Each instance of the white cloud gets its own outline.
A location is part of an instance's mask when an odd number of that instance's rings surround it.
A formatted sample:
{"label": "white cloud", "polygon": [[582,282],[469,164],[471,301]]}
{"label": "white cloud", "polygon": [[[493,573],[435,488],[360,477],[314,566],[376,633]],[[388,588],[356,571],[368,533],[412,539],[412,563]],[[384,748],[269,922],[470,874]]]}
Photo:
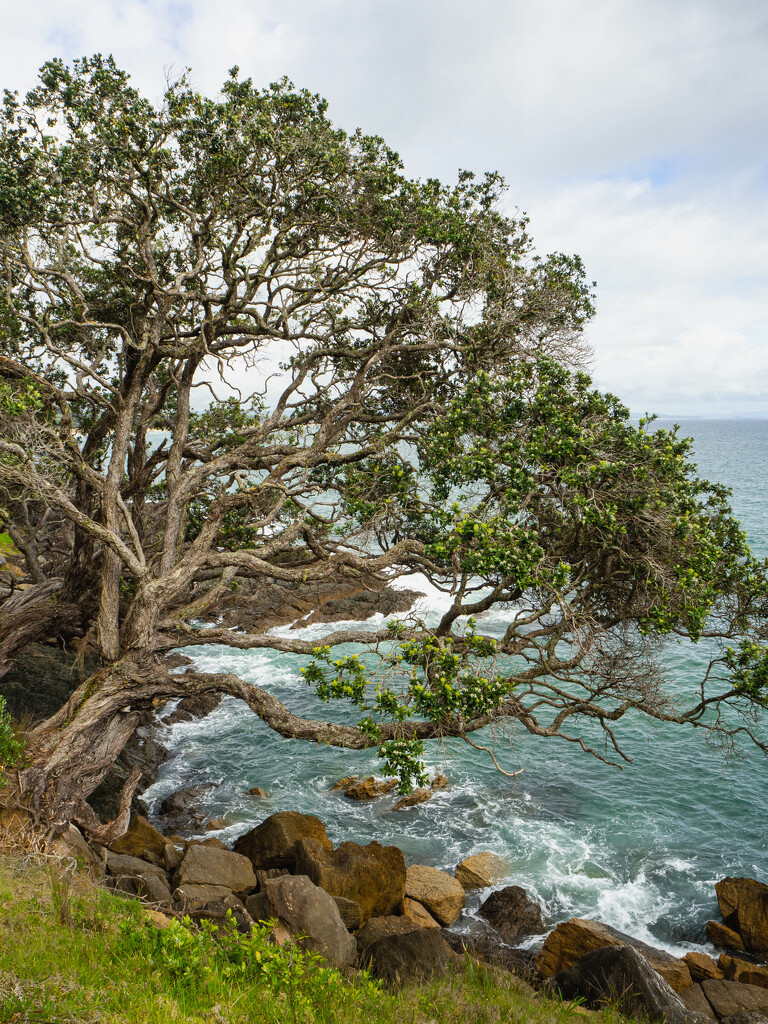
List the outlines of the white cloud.
{"label": "white cloud", "polygon": [[768,134],[762,128],[768,96],[768,8],[759,0],[593,0],[588,4],[562,0],[241,0],[36,0],[6,10],[0,56],[4,86],[28,89],[41,62],[57,54],[67,59],[97,51],[111,52],[152,98],[161,94],[165,68],[192,68],[197,88],[214,92],[234,63],[261,85],[285,75],[328,98],[335,122],[383,135],[403,154],[409,173],[451,178],[459,167],[500,170],[510,182],[510,200],[531,213],[533,234],[543,249],[580,252],[598,285],[598,316],[591,329],[597,378],[637,408],[671,412],[768,412],[767,248]]}

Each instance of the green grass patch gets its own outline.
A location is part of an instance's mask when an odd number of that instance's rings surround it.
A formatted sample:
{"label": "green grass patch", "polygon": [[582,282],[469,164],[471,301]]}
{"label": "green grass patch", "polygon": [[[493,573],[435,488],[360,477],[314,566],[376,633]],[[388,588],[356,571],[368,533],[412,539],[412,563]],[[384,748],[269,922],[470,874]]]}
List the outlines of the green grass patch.
{"label": "green grass patch", "polygon": [[[211,926],[196,931],[176,922],[163,931],[150,924],[140,904],[95,887],[83,876],[17,858],[0,859],[0,1022],[62,1024],[223,1024],[359,1024],[524,1024],[566,1024],[585,1019],[582,1007],[537,996],[510,974],[467,962],[466,970],[439,982],[392,992],[363,974],[344,975],[323,965],[322,960],[295,947],[276,947],[268,941],[265,929],[254,928],[250,936],[239,936]],[[614,1011],[588,1015],[598,1024],[621,1024],[622,1018]]]}

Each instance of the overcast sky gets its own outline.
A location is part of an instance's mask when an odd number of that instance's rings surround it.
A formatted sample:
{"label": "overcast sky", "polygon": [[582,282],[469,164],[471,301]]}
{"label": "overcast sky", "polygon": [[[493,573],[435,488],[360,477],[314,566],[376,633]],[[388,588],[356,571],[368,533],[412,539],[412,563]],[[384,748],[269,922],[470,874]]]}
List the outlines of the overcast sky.
{"label": "overcast sky", "polygon": [[528,212],[539,252],[578,252],[597,283],[597,316],[589,328],[597,383],[622,396],[636,414],[768,416],[768,4],[761,0],[372,0],[33,0],[5,5],[0,50],[1,86],[26,90],[45,59],[111,52],[150,98],[161,96],[165,70],[191,68],[197,89],[216,92],[234,63],[261,85],[283,76],[328,98],[330,117],[340,126],[382,135],[403,156],[408,174],[453,180],[459,168],[499,170],[509,182],[508,207]]}

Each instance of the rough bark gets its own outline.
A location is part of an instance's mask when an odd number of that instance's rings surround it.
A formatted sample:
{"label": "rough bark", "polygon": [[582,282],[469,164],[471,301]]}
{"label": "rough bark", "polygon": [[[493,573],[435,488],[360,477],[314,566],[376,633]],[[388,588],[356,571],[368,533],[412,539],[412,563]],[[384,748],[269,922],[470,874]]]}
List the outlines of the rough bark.
{"label": "rough bark", "polygon": [[8,671],[19,653],[31,643],[53,639],[63,635],[69,638],[79,633],[81,620],[80,610],[76,604],[60,601],[59,596],[62,586],[62,580],[54,579],[18,590],[5,600],[0,608],[0,678]]}

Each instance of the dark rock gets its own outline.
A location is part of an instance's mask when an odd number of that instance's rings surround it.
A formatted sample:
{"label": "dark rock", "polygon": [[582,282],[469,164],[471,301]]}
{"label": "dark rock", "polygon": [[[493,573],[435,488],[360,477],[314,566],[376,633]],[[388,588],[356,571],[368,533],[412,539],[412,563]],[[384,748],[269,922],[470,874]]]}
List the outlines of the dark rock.
{"label": "dark rock", "polygon": [[272,911],[271,904],[265,892],[261,891],[253,894],[246,897],[245,904],[246,909],[255,922],[260,922],[267,921],[273,916]]}
{"label": "dark rock", "polygon": [[182,698],[172,712],[163,718],[163,722],[168,725],[200,719],[205,717],[218,707],[222,699],[222,694],[212,693],[192,695]]}
{"label": "dark rock", "polygon": [[626,946],[605,946],[593,951],[568,968],[551,976],[545,986],[548,991],[560,993],[564,1000],[582,997],[590,1007],[599,1008],[607,1002],[618,1003],[623,1014],[654,1019],[663,1018],[672,1023],[686,1021],[687,1010],[681,999],[636,949]]}
{"label": "dark rock", "polygon": [[138,890],[138,894],[144,901],[152,904],[167,905],[171,904],[171,890],[166,880],[162,876],[151,874],[145,874],[134,877]]}
{"label": "dark rock", "polygon": [[201,801],[217,787],[212,783],[206,783],[182,788],[165,798],[160,805],[160,814],[170,828],[180,831],[186,831],[199,827],[207,816],[205,811],[201,806]]}
{"label": "dark rock", "polygon": [[722,1018],[721,1024],[768,1024],[768,1017],[760,1013],[752,1012],[741,1013]]}
{"label": "dark rock", "polygon": [[232,895],[232,890],[223,885],[209,884],[186,883],[176,888],[173,894],[173,906],[184,912],[200,909],[215,900],[223,900]]}
{"label": "dark rock", "polygon": [[499,967],[527,980],[535,979],[537,973],[534,966],[535,952],[527,949],[513,949],[505,945],[501,945],[497,940],[489,935],[461,935],[445,930],[443,934],[446,940],[454,951],[460,954],[468,953],[472,957],[492,967]]}
{"label": "dark rock", "polygon": [[527,936],[544,932],[545,928],[542,909],[539,903],[529,898],[524,888],[512,885],[492,893],[479,909],[478,914],[489,922],[502,938],[511,945],[517,945],[521,939]]}
{"label": "dark rock", "polygon": [[427,981],[432,978],[446,975],[452,967],[458,969],[458,959],[439,930],[428,928],[401,934],[392,934],[379,939],[369,950],[371,970],[374,976],[391,985],[398,986]]}
{"label": "dark rock", "polygon": [[302,948],[318,953],[330,963],[338,967],[351,966],[356,954],[356,943],[345,927],[335,902],[324,890],[315,885],[304,875],[286,875],[281,877],[268,880],[262,895],[270,907],[269,918],[276,918],[283,923]]}
{"label": "dark rock", "polygon": [[357,931],[362,926],[362,912],[359,904],[352,900],[339,896],[334,896],[333,898],[339,910],[340,915],[343,922],[348,931]]}
{"label": "dark rock", "polygon": [[237,853],[205,844],[190,844],[174,876],[175,886],[184,888],[189,884],[223,886],[236,893],[248,893],[256,887],[257,881],[250,862],[247,858]]}
{"label": "dark rock", "polygon": [[630,946],[639,952],[676,992],[681,992],[693,983],[686,963],[664,951],[652,947],[601,922],[585,919],[574,918],[560,924],[548,935],[536,958],[536,969],[542,978],[547,978],[571,966],[596,949],[608,946]]}
{"label": "dark rock", "polygon": [[718,1018],[722,1018],[744,1013],[756,1012],[764,1015],[768,1015],[768,989],[758,986],[732,981],[711,979],[702,982],[702,988],[707,999],[712,1006]]}
{"label": "dark rock", "polygon": [[234,847],[235,851],[248,857],[256,870],[274,868],[294,869],[296,864],[297,846],[300,840],[307,838],[315,841],[324,850],[332,850],[332,845],[327,836],[323,823],[316,816],[287,811],[274,814],[236,840]]}
{"label": "dark rock", "polygon": [[402,852],[395,846],[383,847],[376,842],[363,846],[350,842],[342,843],[335,851],[310,838],[304,838],[298,842],[296,850],[296,872],[307,876],[331,895],[344,897],[358,903],[361,907],[362,919],[395,913],[399,909],[405,894],[405,864]]}
{"label": "dark rock", "polygon": [[358,963],[365,968],[369,962],[371,949],[380,939],[395,935],[401,935],[416,931],[422,931],[415,922],[400,916],[389,915],[370,918],[359,931],[356,936]]}
{"label": "dark rock", "polygon": [[139,858],[124,854],[118,854],[108,850],[106,854],[106,869],[108,874],[117,877],[130,877],[150,874],[154,874],[167,880],[167,875],[165,870],[159,866]]}

